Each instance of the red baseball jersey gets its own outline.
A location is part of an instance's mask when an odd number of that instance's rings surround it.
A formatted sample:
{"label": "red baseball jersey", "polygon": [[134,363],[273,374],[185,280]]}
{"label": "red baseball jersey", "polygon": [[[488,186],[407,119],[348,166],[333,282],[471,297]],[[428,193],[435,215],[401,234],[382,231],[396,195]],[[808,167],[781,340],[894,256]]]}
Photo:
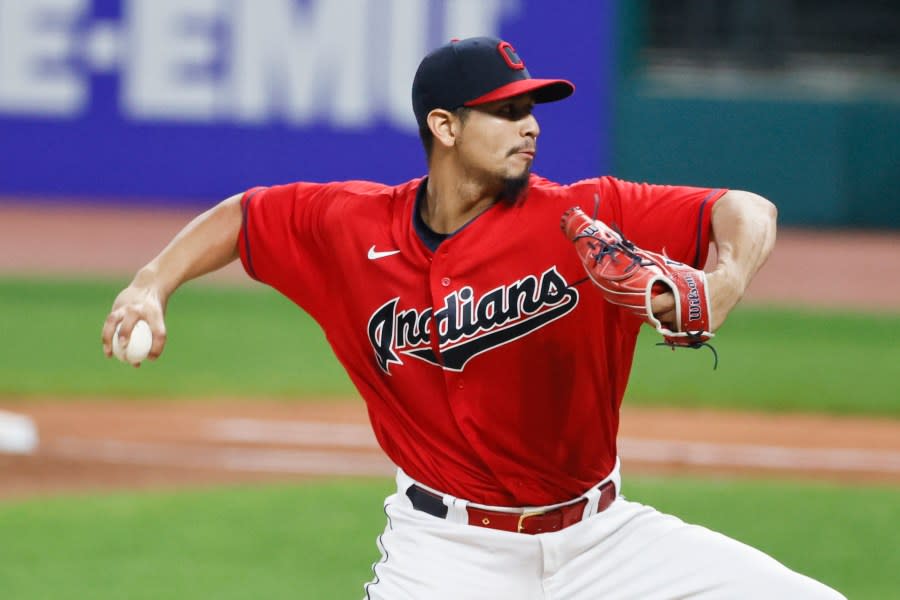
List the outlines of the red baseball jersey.
{"label": "red baseball jersey", "polygon": [[323,329],[335,353],[366,402],[375,436],[390,459],[415,479],[435,489],[479,503],[512,506],[545,505],[574,498],[605,477],[615,465],[619,407],[627,384],[640,320],[606,301],[589,280],[572,246],[559,229],[563,211],[576,205],[593,215],[595,193],[600,199],[598,218],[617,227],[637,245],[698,267],[705,263],[709,241],[711,207],[725,190],[640,184],[604,177],[563,185],[532,175],[525,198],[514,204],[498,202],[437,245],[416,213],[427,182],[420,178],[394,187],[373,182],[301,183],[249,190],[242,199],[243,227],[238,241],[241,259],[248,274],[278,290],[311,315]]}

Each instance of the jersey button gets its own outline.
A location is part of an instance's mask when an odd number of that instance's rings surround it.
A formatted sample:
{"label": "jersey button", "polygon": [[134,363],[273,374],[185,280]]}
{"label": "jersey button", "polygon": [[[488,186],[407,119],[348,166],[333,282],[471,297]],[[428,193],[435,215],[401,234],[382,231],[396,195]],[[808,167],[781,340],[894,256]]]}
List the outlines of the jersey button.
{"label": "jersey button", "polygon": [[447,287],[449,286],[451,282],[450,278],[446,277],[445,277],[441,279],[441,282],[442,286]]}
{"label": "jersey button", "polygon": [[462,380],[461,379],[458,383],[458,389],[462,389],[464,388],[464,384]]}

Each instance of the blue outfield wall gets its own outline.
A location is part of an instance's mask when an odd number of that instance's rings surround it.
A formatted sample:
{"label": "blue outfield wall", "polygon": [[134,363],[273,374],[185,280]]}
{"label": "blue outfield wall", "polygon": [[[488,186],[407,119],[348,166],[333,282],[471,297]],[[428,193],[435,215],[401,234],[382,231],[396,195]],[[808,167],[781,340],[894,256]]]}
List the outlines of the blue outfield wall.
{"label": "blue outfield wall", "polygon": [[539,0],[152,0],[0,0],[0,196],[136,203],[159,202],[207,204],[254,185],[300,180],[371,179],[394,184],[424,173],[425,164],[411,111],[410,86],[417,63],[426,52],[455,36],[498,35],[517,47],[533,77],[567,77],[577,85],[573,98],[536,109],[542,128],[535,171],[556,180],[571,181],[605,172],[610,162],[615,0],[568,0],[565,5]]}

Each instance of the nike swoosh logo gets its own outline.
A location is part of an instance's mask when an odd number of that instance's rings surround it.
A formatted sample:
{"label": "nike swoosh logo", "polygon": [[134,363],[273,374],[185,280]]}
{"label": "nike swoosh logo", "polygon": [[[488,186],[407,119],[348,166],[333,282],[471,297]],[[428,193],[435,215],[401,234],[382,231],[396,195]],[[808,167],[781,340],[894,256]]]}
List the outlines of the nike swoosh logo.
{"label": "nike swoosh logo", "polygon": [[375,260],[389,256],[391,256],[399,253],[401,250],[383,251],[379,251],[381,252],[375,250],[375,245],[373,245],[368,251],[367,257],[371,260]]}

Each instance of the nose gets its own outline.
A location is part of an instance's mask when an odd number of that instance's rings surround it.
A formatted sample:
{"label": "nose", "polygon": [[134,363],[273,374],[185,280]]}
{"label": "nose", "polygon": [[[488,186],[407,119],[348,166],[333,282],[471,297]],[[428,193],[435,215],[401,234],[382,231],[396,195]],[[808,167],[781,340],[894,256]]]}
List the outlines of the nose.
{"label": "nose", "polygon": [[523,119],[522,124],[521,135],[525,137],[530,137],[535,140],[540,134],[540,127],[536,118],[533,113]]}

